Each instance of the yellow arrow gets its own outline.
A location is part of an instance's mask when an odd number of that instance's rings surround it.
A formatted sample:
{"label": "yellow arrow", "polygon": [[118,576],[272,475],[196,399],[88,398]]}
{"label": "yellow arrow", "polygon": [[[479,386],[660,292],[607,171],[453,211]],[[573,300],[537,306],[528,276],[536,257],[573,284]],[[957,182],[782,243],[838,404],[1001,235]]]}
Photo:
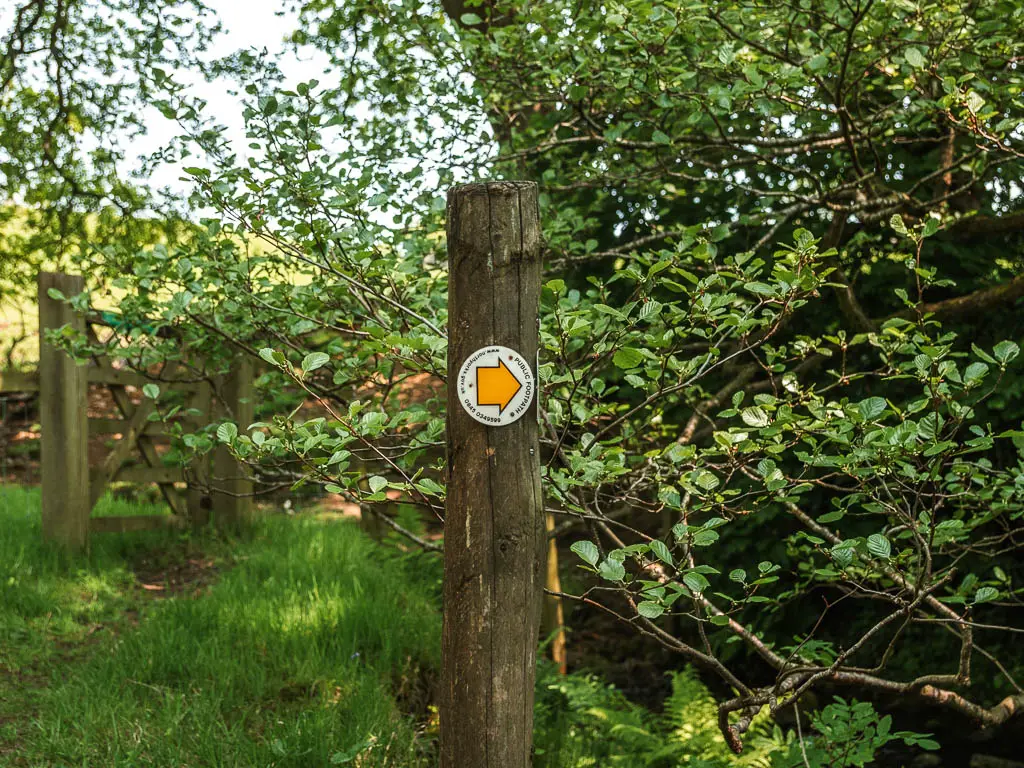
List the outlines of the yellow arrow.
{"label": "yellow arrow", "polygon": [[499,414],[504,410],[520,390],[522,384],[500,358],[497,365],[488,367],[477,366],[477,400],[479,406],[499,405]]}

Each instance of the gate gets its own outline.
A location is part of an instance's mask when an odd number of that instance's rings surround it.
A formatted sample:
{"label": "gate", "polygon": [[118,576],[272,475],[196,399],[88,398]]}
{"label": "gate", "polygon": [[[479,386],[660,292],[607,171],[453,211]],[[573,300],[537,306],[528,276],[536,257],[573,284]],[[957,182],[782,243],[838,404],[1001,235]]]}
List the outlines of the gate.
{"label": "gate", "polygon": [[[250,360],[241,357],[229,375],[210,380],[187,380],[180,376],[185,371],[165,366],[158,379],[115,365],[116,358],[96,356],[86,365],[79,364],[60,349],[46,342],[46,331],[67,326],[98,342],[99,315],[84,316],[64,301],[50,296],[51,288],[66,296],[79,295],[85,288],[82,276],[41,272],[38,283],[39,323],[39,366],[36,372],[0,372],[0,392],[37,392],[41,438],[40,461],[43,536],[75,550],[86,547],[89,533],[138,531],[167,526],[180,527],[201,525],[212,517],[219,523],[238,523],[252,516],[252,478],[222,446],[215,449],[212,462],[200,462],[185,468],[166,464],[161,457],[156,399],[142,396],[143,387],[152,382],[182,398],[181,413],[194,408],[199,414],[185,417],[199,427],[226,414],[244,426],[253,420],[252,386],[253,368]],[[91,517],[92,508],[113,482],[156,483],[171,512],[166,516]],[[89,385],[106,389],[113,407],[113,416],[88,417]],[[120,435],[98,466],[89,467],[89,435]]]}

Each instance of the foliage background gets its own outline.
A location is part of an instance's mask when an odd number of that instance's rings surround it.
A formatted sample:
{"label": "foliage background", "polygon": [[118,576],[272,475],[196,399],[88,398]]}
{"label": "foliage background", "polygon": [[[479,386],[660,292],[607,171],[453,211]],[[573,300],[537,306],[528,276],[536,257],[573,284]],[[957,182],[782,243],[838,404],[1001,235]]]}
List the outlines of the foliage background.
{"label": "foliage background", "polygon": [[[701,670],[720,701],[723,737],[736,749],[762,709],[784,711],[813,689],[865,695],[913,720],[998,730],[1022,700],[1011,637],[1019,630],[1021,381],[1017,366],[1021,295],[1021,8],[1016,2],[845,1],[529,3],[299,3],[294,44],[323,50],[334,65],[325,78],[285,89],[273,64],[247,52],[217,64],[244,87],[250,155],[243,162],[179,81],[176,69],[197,68],[207,33],[149,21],[108,47],[118,4],[95,16],[86,4],[29,2],[16,20],[2,65],[5,106],[31,116],[22,130],[5,121],[7,168],[33,167],[34,175],[7,173],[8,195],[31,219],[6,240],[11,262],[54,248],[119,296],[125,325],[113,341],[143,370],[178,361],[211,378],[240,353],[262,358],[261,393],[275,405],[260,421],[180,435],[183,462],[225,441],[271,485],[315,484],[373,507],[396,494],[432,521],[442,516],[446,290],[443,191],[456,181],[501,177],[539,180],[548,272],[541,332],[546,493],[557,531],[591,574],[570,597],[590,599]],[[133,128],[132,99],[152,100],[183,132],[164,157],[195,156],[193,206],[214,214],[191,224],[115,176],[108,149],[85,152],[79,133]],[[58,66],[28,67],[15,52],[60,44]],[[123,59],[133,77],[113,84],[105,74]],[[430,546],[412,527],[387,518],[405,539]],[[200,6],[167,3],[157,9],[169,18]],[[290,410],[305,398],[318,404],[316,415]]]}

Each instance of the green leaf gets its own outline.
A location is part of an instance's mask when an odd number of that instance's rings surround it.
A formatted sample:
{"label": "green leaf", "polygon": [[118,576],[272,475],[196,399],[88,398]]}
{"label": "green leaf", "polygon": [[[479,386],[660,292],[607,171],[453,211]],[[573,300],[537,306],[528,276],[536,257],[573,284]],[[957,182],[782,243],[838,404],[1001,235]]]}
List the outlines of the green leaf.
{"label": "green leaf", "polygon": [[271,348],[267,347],[268,348],[263,348],[259,351],[259,355],[262,359],[271,364],[277,366],[281,364],[283,356],[281,353],[277,352]]}
{"label": "green leaf", "polygon": [[775,294],[775,289],[771,286],[767,284],[759,282],[748,282],[743,286],[749,291],[756,294],[770,296]]}
{"label": "green leaf", "polygon": [[999,592],[997,588],[986,586],[978,589],[975,594],[973,602],[976,604],[987,602],[997,599],[999,596]]}
{"label": "green leaf", "polygon": [[652,141],[658,144],[667,145],[671,143],[670,137],[666,134],[659,130],[655,130],[652,135]]}
{"label": "green leaf", "polygon": [[476,14],[472,13],[463,13],[460,18],[461,23],[467,26],[472,26],[482,24],[482,18]]}
{"label": "green leaf", "polygon": [[610,315],[618,319],[623,321],[627,319],[627,315],[621,311],[617,309],[604,304],[599,303],[593,305],[593,310],[603,314]]}
{"label": "green leaf", "polygon": [[373,476],[369,478],[368,483],[371,492],[375,493],[380,491],[388,485],[387,479],[381,476]]}
{"label": "green leaf", "polygon": [[586,540],[574,542],[570,549],[591,566],[595,566],[600,558],[600,554],[598,548],[593,542]]}
{"label": "green leaf", "polygon": [[142,389],[143,395],[147,398],[154,400],[158,399],[160,392],[159,386],[151,382],[144,385]]}
{"label": "green leaf", "polygon": [[416,487],[425,493],[439,496],[444,494],[445,488],[441,484],[430,478],[425,478],[420,480],[416,483]]}
{"label": "green leaf", "polygon": [[705,490],[712,490],[720,484],[719,478],[711,472],[707,470],[701,470],[696,476],[695,481],[699,487]]}
{"label": "green leaf", "polygon": [[758,406],[754,406],[743,409],[740,415],[743,422],[749,426],[756,427],[768,427],[770,420],[768,414],[764,409]]}
{"label": "green leaf", "polygon": [[645,618],[652,619],[659,617],[664,613],[665,608],[656,602],[650,601],[641,601],[637,606],[638,613]]}
{"label": "green leaf", "polygon": [[643,320],[651,320],[655,318],[660,314],[663,305],[659,302],[655,300],[649,300],[641,305],[638,315],[638,319]]}
{"label": "green leaf", "polygon": [[1004,365],[1010,362],[1019,355],[1019,348],[1017,344],[1011,341],[1006,340],[1001,342],[996,345],[993,351],[996,358],[1000,363]]}
{"label": "green leaf", "polygon": [[699,594],[705,590],[710,584],[708,580],[701,574],[693,571],[689,571],[683,577],[683,583],[695,594]]}
{"label": "green leaf", "polygon": [[625,576],[625,569],[620,561],[607,558],[600,564],[598,571],[603,578],[610,581],[622,581]]}
{"label": "green leaf", "polygon": [[671,566],[674,564],[672,555],[666,544],[662,540],[655,539],[650,542],[650,546],[651,552],[655,554],[661,561]]}
{"label": "green leaf", "polygon": [[336,464],[347,459],[351,456],[351,451],[342,448],[337,450],[333,453],[328,461],[328,465]]}
{"label": "green leaf", "polygon": [[714,530],[700,530],[693,535],[692,542],[694,546],[701,547],[709,546],[717,541],[720,535]]}
{"label": "green leaf", "polygon": [[875,556],[884,559],[888,559],[891,554],[891,545],[889,541],[884,535],[875,533],[869,536],[867,540],[867,547],[869,552]]}
{"label": "green leaf", "polygon": [[918,434],[923,438],[927,440],[933,440],[938,436],[943,424],[942,418],[938,413],[932,412],[921,419],[918,425]]}
{"label": "green leaf", "polygon": [[916,69],[924,68],[926,62],[924,56],[920,50],[914,47],[909,47],[904,54],[905,59],[910,65]]}
{"label": "green leaf", "polygon": [[237,436],[238,432],[237,426],[233,423],[227,422],[219,426],[216,433],[219,440],[223,443],[229,443]]}
{"label": "green leaf", "polygon": [[731,230],[728,224],[719,224],[711,230],[709,238],[712,242],[719,242],[727,237],[730,233]]}
{"label": "green leaf", "polygon": [[893,214],[890,218],[889,222],[891,227],[899,234],[903,236],[908,235],[908,231],[904,222],[899,214]]}
{"label": "green leaf", "polygon": [[963,374],[964,384],[970,384],[980,382],[988,372],[988,366],[980,362],[976,362],[969,364]]}
{"label": "green leaf", "polygon": [[351,454],[350,450],[340,449],[333,453],[327,463],[328,466],[338,463],[349,457]]}
{"label": "green leaf", "polygon": [[991,364],[997,364],[997,360],[990,355],[982,349],[976,344],[972,343],[972,351],[979,357],[984,361]]}
{"label": "green leaf", "polygon": [[886,401],[880,397],[871,397],[859,403],[858,408],[861,415],[867,422],[875,419],[883,413],[884,413],[887,407]]}
{"label": "green leaf", "polygon": [[302,362],[302,370],[304,375],[321,367],[331,360],[328,354],[321,352],[313,352],[305,356]]}
{"label": "green leaf", "polygon": [[847,543],[843,542],[834,546],[831,551],[832,556],[840,566],[845,567],[851,564],[853,559],[854,553],[854,548]]}
{"label": "green leaf", "polygon": [[638,349],[630,347],[624,347],[616,351],[613,357],[613,362],[618,368],[625,369],[631,369],[636,367],[643,361],[644,356]]}

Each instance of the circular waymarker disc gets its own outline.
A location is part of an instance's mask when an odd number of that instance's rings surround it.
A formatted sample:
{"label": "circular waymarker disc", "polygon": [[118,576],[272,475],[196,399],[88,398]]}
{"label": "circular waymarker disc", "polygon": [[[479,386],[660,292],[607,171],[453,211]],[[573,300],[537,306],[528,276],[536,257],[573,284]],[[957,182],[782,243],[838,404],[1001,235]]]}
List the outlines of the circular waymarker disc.
{"label": "circular waymarker disc", "polygon": [[525,414],[535,394],[535,378],[528,361],[516,351],[500,345],[491,345],[477,350],[470,354],[459,370],[456,384],[460,402],[465,410],[477,421],[490,426],[503,426],[511,424]]}

